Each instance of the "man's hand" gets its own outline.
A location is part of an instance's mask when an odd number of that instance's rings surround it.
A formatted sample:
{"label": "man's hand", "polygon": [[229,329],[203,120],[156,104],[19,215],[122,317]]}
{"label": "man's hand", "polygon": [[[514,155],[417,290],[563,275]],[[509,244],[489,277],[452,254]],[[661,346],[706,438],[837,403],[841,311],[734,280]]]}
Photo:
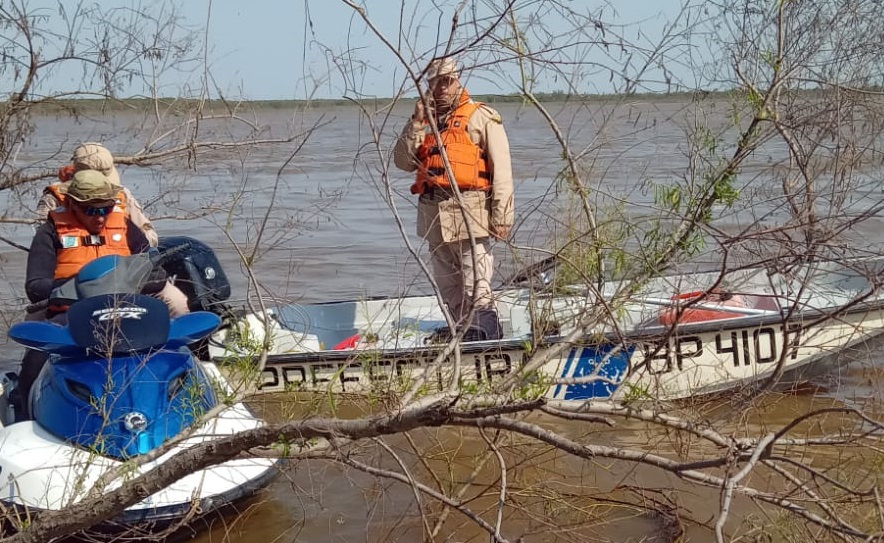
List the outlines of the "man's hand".
{"label": "man's hand", "polygon": [[424,104],[422,100],[419,97],[416,102],[415,108],[414,112],[412,116],[412,121],[416,122],[427,123],[429,122]]}
{"label": "man's hand", "polygon": [[500,240],[505,240],[509,239],[511,231],[511,227],[506,225],[490,225],[490,233],[496,238]]}

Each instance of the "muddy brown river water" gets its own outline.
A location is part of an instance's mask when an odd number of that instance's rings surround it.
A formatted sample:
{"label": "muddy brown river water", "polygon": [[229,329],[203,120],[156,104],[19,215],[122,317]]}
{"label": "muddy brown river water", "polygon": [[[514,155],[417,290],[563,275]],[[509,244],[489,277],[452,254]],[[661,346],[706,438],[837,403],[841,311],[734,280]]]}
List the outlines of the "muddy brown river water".
{"label": "muddy brown river water", "polygon": [[[120,166],[123,180],[146,205],[161,235],[190,235],[215,247],[233,285],[234,297],[244,297],[248,283],[232,240],[247,249],[261,239],[254,266],[265,296],[280,301],[315,301],[429,291],[427,282],[405,243],[423,250],[414,232],[415,200],[408,192],[410,176],[394,170],[389,156],[395,134],[411,109],[399,107],[381,128],[381,150],[370,144],[371,126],[355,107],[339,106],[309,110],[262,110],[255,115],[265,138],[320,125],[286,167],[282,163],[296,150],[295,142],[247,152],[234,150],[198,156],[195,163],[146,168]],[[405,485],[381,483],[362,474],[315,460],[292,465],[267,491],[235,517],[196,537],[195,542],[286,542],[420,541],[421,531],[415,518],[414,495]],[[549,106],[577,150],[595,149],[595,161],[586,176],[598,186],[598,205],[619,204],[628,216],[641,216],[654,199],[646,181],[677,181],[685,165],[684,130],[689,103],[643,100],[614,109],[607,104],[588,109],[558,104]],[[563,232],[564,192],[555,180],[562,154],[537,111],[514,104],[499,104],[511,140],[517,199],[517,223],[512,246],[496,245],[500,279],[521,264],[541,259],[549,237]],[[801,393],[771,395],[754,414],[734,419],[726,402],[705,407],[726,424],[772,424],[822,404],[863,405],[871,399],[880,403],[884,349],[879,341],[849,353],[848,363],[818,387]],[[22,150],[18,160],[36,167],[58,167],[78,141],[102,140],[120,155],[133,154],[145,144],[144,120],[133,114],[95,115],[75,121],[59,117],[38,118],[34,142]],[[596,496],[606,494],[628,475],[597,464],[586,465],[541,455],[527,469],[536,471],[536,477],[560,476],[563,487],[597,487]],[[716,225],[733,231],[754,222],[762,211],[773,212],[766,220],[776,221],[776,209],[765,209],[764,193],[773,189],[761,166],[781,155],[781,148],[763,149],[741,176],[746,196],[754,198],[756,214],[749,214],[746,204],[721,212]],[[8,323],[14,321],[22,308],[25,252],[5,245],[1,250],[0,302]],[[637,541],[660,528],[654,519],[622,512],[611,506],[593,533],[602,540]],[[29,193],[0,195],[7,217],[26,217],[36,202],[36,186]],[[849,235],[877,251],[884,239],[881,219],[873,218],[858,225]],[[880,183],[884,170],[863,172],[870,184],[853,192],[858,207],[881,200]],[[488,540],[460,518],[452,522],[453,541]],[[453,478],[466,478],[476,451],[467,445],[457,454]],[[615,441],[648,440],[647,429],[636,425],[601,438]],[[30,226],[5,226],[3,237],[27,246],[32,232]],[[15,369],[22,350],[6,341],[0,360],[5,369]],[[454,444],[462,441],[459,435],[443,432],[427,434],[427,443]],[[391,205],[385,199],[381,172],[389,168],[395,186]],[[669,488],[677,484],[659,475],[651,484]],[[280,417],[280,406],[264,405],[270,419]],[[685,498],[702,511],[704,496]],[[549,534],[535,533],[525,541],[547,541]],[[585,430],[576,424],[561,430],[580,435]],[[709,532],[700,530],[692,541],[702,541]],[[712,122],[726,111],[712,109]],[[397,229],[396,213],[403,224],[404,235]],[[259,223],[266,216],[268,228],[262,232]]]}

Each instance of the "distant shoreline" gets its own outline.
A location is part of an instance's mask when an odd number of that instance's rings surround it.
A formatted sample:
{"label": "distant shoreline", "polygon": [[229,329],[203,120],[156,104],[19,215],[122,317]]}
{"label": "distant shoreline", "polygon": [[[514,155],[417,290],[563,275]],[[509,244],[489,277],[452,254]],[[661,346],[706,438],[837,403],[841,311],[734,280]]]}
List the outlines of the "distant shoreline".
{"label": "distant shoreline", "polygon": [[[245,100],[239,101],[218,99],[202,100],[187,98],[159,98],[134,97],[121,99],[101,98],[80,98],[48,99],[30,104],[37,112],[52,114],[67,112],[72,113],[154,111],[157,102],[166,110],[191,111],[202,102],[204,108],[214,111],[240,109],[244,107],[269,110],[286,109],[322,108],[373,104],[377,107],[387,107],[394,103],[413,104],[417,97],[388,98],[364,97],[357,100],[344,98],[303,100],[299,99],[285,100]],[[657,102],[681,102],[693,100],[714,98],[731,99],[745,93],[734,91],[694,91],[694,92],[624,94],[567,94],[563,92],[537,93],[533,96],[542,103],[594,102],[599,103],[651,100]],[[474,99],[491,104],[528,102],[526,98],[519,94],[504,95],[473,95]],[[819,90],[804,90],[799,93],[825,95],[827,91]],[[0,104],[0,108],[8,107],[8,104]]]}

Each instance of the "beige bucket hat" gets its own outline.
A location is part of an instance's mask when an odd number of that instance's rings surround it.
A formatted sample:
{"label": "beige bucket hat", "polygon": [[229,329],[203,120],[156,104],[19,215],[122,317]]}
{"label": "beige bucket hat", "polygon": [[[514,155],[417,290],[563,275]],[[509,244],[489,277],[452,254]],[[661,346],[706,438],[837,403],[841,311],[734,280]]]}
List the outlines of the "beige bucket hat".
{"label": "beige bucket hat", "polygon": [[443,76],[448,76],[459,77],[459,70],[456,62],[451,58],[433,60],[428,66],[426,76],[428,81],[431,81],[436,78]]}
{"label": "beige bucket hat", "polygon": [[109,150],[99,143],[92,142],[88,142],[79,145],[74,151],[72,158],[72,162],[77,170],[95,170],[101,172],[110,182],[118,187],[122,186],[120,176],[115,166],[113,156]]}

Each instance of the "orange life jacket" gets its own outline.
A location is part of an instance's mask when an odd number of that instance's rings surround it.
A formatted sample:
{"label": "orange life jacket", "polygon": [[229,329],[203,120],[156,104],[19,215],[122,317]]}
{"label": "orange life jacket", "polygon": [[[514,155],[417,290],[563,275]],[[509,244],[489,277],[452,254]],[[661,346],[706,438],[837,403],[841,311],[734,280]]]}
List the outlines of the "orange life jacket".
{"label": "orange life jacket", "polygon": [[[462,190],[490,190],[492,180],[485,152],[471,140],[468,131],[469,120],[481,104],[473,101],[466,101],[458,106],[450,115],[446,125],[439,128],[441,138],[458,187]],[[420,163],[418,168],[416,181],[411,188],[411,194],[423,194],[433,187],[450,188],[451,183],[445,167],[440,148],[433,133],[428,133],[417,151],[417,157]]]}
{"label": "orange life jacket", "polygon": [[[109,215],[101,233],[97,235],[91,235],[77,219],[70,207],[60,207],[49,212],[50,219],[54,222],[61,245],[57,252],[55,279],[65,279],[75,276],[85,264],[101,256],[112,255],[129,256],[131,252],[128,244],[126,216],[123,206],[118,203]],[[121,191],[116,198],[118,202],[124,201],[125,197]]]}

